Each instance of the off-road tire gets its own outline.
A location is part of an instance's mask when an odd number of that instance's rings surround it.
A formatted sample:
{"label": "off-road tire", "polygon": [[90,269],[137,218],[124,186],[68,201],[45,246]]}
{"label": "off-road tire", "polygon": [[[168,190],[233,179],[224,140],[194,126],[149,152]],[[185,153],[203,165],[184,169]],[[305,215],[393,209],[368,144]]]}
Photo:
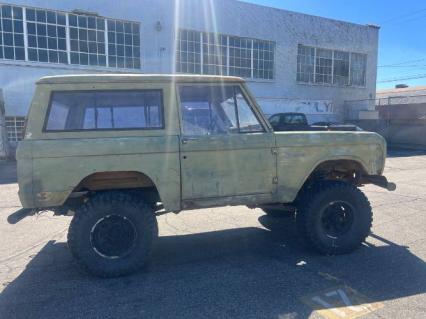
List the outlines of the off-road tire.
{"label": "off-road tire", "polygon": [[[356,186],[342,182],[323,182],[315,185],[305,192],[299,200],[299,205],[296,217],[299,232],[307,244],[322,254],[335,255],[350,253],[359,247],[369,234],[372,224],[372,208],[366,196]],[[322,220],[325,207],[329,207],[337,202],[347,203],[353,210],[353,216],[351,224],[346,232],[342,234],[332,236],[328,234]]]}
{"label": "off-road tire", "polygon": [[[88,272],[93,275],[100,277],[116,277],[130,274],[138,270],[145,265],[150,256],[155,239],[158,237],[158,227],[153,208],[148,205],[141,199],[125,192],[103,192],[95,195],[86,203],[77,209],[69,227],[68,238],[68,245],[72,254],[80,265]],[[136,235],[133,240],[133,244],[127,255],[117,258],[107,258],[101,255],[93,248],[92,241],[92,233],[95,226],[99,221],[109,217],[112,214],[116,214],[131,222]]]}

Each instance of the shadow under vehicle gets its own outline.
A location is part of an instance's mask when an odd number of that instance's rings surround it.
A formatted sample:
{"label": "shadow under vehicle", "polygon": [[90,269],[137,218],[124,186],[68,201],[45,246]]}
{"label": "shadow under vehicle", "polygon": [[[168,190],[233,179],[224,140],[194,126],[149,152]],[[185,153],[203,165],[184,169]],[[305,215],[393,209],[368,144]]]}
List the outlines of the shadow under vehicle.
{"label": "shadow under vehicle", "polygon": [[[308,252],[297,238],[295,219],[291,217],[277,220],[265,215],[259,218],[261,227],[240,228],[195,234],[159,237],[156,249],[145,271],[130,277],[101,280],[88,276],[74,267],[73,259],[65,243],[51,241],[34,256],[20,275],[6,286],[0,296],[0,308],[2,318],[150,318],[196,318],[201,315],[207,318],[309,318],[313,310],[303,304],[300,299],[310,293],[338,286],[348,286],[368,296],[371,302],[384,302],[426,293],[426,264],[405,247],[397,245],[373,234],[371,238],[381,244],[376,246],[368,243],[352,254],[339,256],[322,256]],[[0,263],[5,267],[13,267],[14,259]],[[300,266],[302,260],[305,264]]]}

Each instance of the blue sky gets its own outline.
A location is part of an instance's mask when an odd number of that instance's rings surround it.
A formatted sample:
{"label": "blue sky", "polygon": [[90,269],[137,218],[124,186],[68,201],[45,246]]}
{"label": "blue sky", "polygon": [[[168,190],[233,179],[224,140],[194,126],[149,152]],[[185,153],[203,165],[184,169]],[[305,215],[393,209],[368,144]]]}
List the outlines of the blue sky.
{"label": "blue sky", "polygon": [[[411,86],[418,85],[426,85],[426,1],[416,0],[353,0],[349,1],[339,0],[245,0],[243,1],[299,12],[362,24],[376,24],[381,26],[379,49],[378,88],[390,88],[399,83],[405,83]],[[415,77],[421,74],[424,78],[412,80],[402,80],[394,82],[379,83],[388,79]]]}

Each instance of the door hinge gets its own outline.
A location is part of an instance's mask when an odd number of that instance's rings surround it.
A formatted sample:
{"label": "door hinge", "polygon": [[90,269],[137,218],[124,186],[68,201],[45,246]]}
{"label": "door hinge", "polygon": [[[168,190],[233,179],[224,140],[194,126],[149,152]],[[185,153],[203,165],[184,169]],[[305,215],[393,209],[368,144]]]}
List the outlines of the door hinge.
{"label": "door hinge", "polygon": [[271,151],[271,152],[273,155],[277,155],[278,153],[277,149],[276,148],[272,148]]}
{"label": "door hinge", "polygon": [[278,184],[278,177],[273,177],[272,182],[274,184]]}

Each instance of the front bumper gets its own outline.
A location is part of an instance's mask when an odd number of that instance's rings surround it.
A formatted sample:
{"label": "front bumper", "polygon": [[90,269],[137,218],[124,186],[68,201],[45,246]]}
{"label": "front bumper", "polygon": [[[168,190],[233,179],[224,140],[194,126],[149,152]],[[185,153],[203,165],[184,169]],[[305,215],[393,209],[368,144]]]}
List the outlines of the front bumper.
{"label": "front bumper", "polygon": [[396,189],[396,184],[388,181],[386,177],[382,175],[365,175],[367,176],[362,176],[361,180],[361,184],[372,184],[388,190],[389,191],[395,191]]}

